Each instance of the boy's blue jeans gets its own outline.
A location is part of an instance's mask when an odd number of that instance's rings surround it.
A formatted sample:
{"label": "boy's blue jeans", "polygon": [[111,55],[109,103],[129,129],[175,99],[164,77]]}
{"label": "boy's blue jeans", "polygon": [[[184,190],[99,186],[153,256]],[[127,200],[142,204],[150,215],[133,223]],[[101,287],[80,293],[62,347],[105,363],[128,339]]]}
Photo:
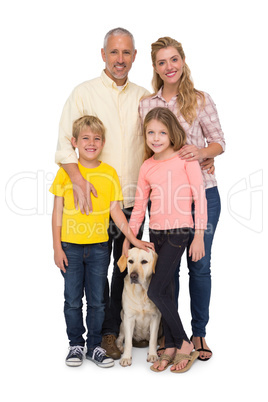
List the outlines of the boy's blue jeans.
{"label": "boy's blue jeans", "polygon": [[85,292],[87,304],[86,323],[88,332],[87,335],[87,346],[88,350],[100,345],[102,339],[101,332],[105,314],[104,310],[105,306],[104,299],[104,290],[106,282],[109,261],[108,242],[82,245],[62,242],[62,247],[68,259],[68,265],[65,273],[61,271],[65,281],[64,298],[65,296],[64,308],[64,312],[70,346],[80,345],[84,346],[85,342],[83,335],[86,330],[83,323],[83,312],[82,310],[83,304],[82,300]]}

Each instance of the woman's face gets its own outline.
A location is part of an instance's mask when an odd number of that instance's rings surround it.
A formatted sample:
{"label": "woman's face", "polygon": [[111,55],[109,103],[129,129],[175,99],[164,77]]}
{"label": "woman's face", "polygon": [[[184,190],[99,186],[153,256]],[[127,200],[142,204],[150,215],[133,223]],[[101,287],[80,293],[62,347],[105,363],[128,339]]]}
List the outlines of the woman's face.
{"label": "woman's face", "polygon": [[177,85],[179,82],[183,71],[183,67],[185,63],[185,60],[183,60],[177,50],[173,47],[168,47],[159,50],[156,55],[156,59],[154,67],[155,70],[166,85]]}

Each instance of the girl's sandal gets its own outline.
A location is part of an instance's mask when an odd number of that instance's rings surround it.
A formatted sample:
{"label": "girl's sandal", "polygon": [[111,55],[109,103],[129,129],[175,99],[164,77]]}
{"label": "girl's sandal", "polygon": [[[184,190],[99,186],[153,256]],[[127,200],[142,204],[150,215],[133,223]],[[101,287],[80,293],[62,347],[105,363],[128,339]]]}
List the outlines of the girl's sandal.
{"label": "girl's sandal", "polygon": [[159,347],[157,350],[157,356],[160,357],[161,357],[161,356],[164,352],[166,348],[164,347]]}
{"label": "girl's sandal", "polygon": [[153,365],[151,366],[150,367],[151,370],[155,372],[160,372],[165,371],[168,367],[169,366],[173,364],[173,357],[164,353],[163,353],[158,360],[159,363],[161,364],[162,361],[165,360],[168,362],[167,364],[163,370],[159,370],[159,369],[154,367]]}
{"label": "girl's sandal", "polygon": [[184,360],[188,360],[188,362],[186,366],[183,369],[179,370],[171,370],[172,373],[183,373],[189,370],[191,367],[194,361],[198,358],[199,354],[199,352],[195,351],[193,352],[191,352],[190,355],[177,353],[174,359],[173,364],[173,365],[177,365],[178,364],[182,361]]}

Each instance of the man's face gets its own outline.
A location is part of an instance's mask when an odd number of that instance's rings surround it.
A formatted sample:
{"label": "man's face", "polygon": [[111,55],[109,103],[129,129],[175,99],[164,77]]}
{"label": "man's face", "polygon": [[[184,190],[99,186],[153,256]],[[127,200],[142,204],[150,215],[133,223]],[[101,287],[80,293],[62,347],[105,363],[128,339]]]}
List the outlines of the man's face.
{"label": "man's face", "polygon": [[123,35],[119,35],[115,36],[113,35],[108,38],[106,49],[101,49],[102,56],[103,60],[106,64],[105,69],[106,74],[119,86],[124,85],[127,79],[128,73],[131,68],[136,56],[136,50],[134,50],[132,40],[130,36]]}

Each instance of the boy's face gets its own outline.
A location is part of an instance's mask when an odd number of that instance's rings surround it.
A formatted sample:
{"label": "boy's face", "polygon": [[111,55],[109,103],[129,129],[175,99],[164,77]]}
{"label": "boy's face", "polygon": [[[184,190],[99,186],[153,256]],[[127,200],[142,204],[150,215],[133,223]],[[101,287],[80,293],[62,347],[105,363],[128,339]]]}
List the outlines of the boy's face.
{"label": "boy's face", "polygon": [[104,146],[105,141],[103,140],[102,135],[97,133],[93,133],[89,127],[84,127],[81,131],[78,136],[77,140],[72,136],[72,145],[77,148],[79,152],[79,159],[81,164],[88,162],[92,162],[97,161],[100,154]]}

